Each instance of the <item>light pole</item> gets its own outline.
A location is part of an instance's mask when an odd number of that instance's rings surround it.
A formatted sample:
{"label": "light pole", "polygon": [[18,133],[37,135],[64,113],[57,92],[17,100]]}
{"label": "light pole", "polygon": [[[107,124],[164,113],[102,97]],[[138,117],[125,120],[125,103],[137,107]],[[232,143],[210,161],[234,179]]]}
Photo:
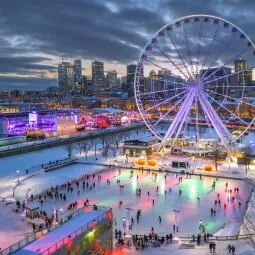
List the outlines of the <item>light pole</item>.
{"label": "light pole", "polygon": [[164,145],[162,148],[161,158],[162,156],[162,168],[164,165]]}
{"label": "light pole", "polygon": [[16,171],[18,180],[17,181],[19,184],[19,175],[20,171],[18,170]]}
{"label": "light pole", "polygon": [[204,226],[202,220],[200,220],[199,223],[199,227],[200,235],[201,235],[204,229]]}
{"label": "light pole", "polygon": [[127,212],[126,223],[126,233],[128,234],[130,223],[130,211],[134,210],[131,208],[126,208]]}
{"label": "light pole", "polygon": [[173,211],[175,215],[174,226],[174,237],[176,236],[175,232],[176,233],[178,228],[177,225],[177,221],[178,213],[180,213],[180,211],[175,209]]}
{"label": "light pole", "polygon": [[60,218],[61,216],[60,223],[62,221],[63,215],[63,210],[64,212],[63,208],[58,209],[60,210]]}
{"label": "light pole", "polygon": [[196,159],[194,155],[192,159],[193,159],[193,167],[195,171],[196,169]]}
{"label": "light pole", "polygon": [[124,216],[123,218],[123,235],[125,238],[124,234],[126,229],[127,224],[127,220]]}
{"label": "light pole", "polygon": [[28,190],[27,188],[25,199],[25,215],[27,214],[27,210],[26,207],[27,209],[28,199],[28,195],[29,191],[31,191],[30,187]]}

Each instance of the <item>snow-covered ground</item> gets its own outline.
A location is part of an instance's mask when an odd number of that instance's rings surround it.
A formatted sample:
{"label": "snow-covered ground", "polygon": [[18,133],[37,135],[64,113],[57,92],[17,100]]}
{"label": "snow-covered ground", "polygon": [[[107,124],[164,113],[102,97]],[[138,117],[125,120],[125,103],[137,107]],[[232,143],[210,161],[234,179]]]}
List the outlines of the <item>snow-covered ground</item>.
{"label": "snow-covered ground", "polygon": [[[67,213],[67,208],[70,202],[77,201],[79,206],[82,206],[85,200],[89,198],[90,204],[96,204],[112,208],[116,222],[115,228],[123,230],[123,217],[127,217],[127,207],[132,209],[130,217],[134,218],[135,224],[130,232],[134,234],[147,234],[153,226],[157,234],[166,234],[173,231],[172,226],[174,223],[174,209],[180,210],[177,223],[180,228],[179,236],[186,236],[199,233],[199,221],[202,220],[207,232],[212,233],[216,232],[225,225],[232,223],[239,226],[239,228],[232,228],[223,234],[234,235],[238,232],[244,215],[245,209],[245,204],[251,191],[251,187],[242,181],[219,179],[216,183],[216,188],[212,189],[212,184],[215,178],[205,177],[200,180],[199,176],[194,176],[190,179],[183,176],[183,181],[179,183],[178,179],[181,175],[170,174],[164,177],[165,173],[159,173],[156,178],[151,172],[143,171],[135,171],[132,177],[129,170],[112,170],[101,174],[102,178],[99,182],[97,176],[89,181],[89,187],[83,190],[81,182],[78,190],[73,183],[74,190],[72,194],[65,189],[59,189],[59,193],[65,193],[67,196],[67,201],[59,199],[47,199],[41,207],[40,202],[33,202],[40,206],[40,210],[46,211],[48,215],[52,215],[54,206],[58,210],[63,209]],[[50,177],[39,175],[29,179],[16,189],[17,197],[25,193],[27,187],[32,187],[33,191],[38,191],[38,186],[51,186],[54,182]],[[91,166],[77,164],[76,165],[59,170],[60,174],[56,173],[57,182],[67,180],[74,176],[71,173],[79,170],[84,173],[86,168]],[[142,217],[138,224],[136,221],[136,213],[138,209],[142,209]],[[221,201],[221,206],[215,206],[214,203],[218,194]],[[225,187],[225,182],[228,182],[228,188],[233,190],[232,195],[228,193]],[[210,216],[210,208],[216,209],[216,216]],[[239,187],[240,190],[238,194],[234,194],[234,187]],[[136,190],[141,188],[141,196],[136,195]],[[116,180],[120,180],[120,185],[124,185],[124,189],[120,187]],[[231,196],[235,196],[235,203],[231,202]],[[95,181],[95,188],[89,188]],[[162,219],[162,223],[157,220],[160,215]],[[123,202],[122,206],[118,206],[120,201]],[[237,202],[241,202],[241,207],[240,209]],[[107,180],[110,180],[111,184],[107,184]],[[155,205],[151,204],[154,198]],[[224,204],[226,204],[226,210],[224,210]],[[182,195],[178,194],[181,189]],[[159,187],[158,192],[155,190]]]}
{"label": "snow-covered ground", "polygon": [[[96,203],[113,208],[117,223],[116,228],[123,230],[123,217],[127,217],[126,206],[133,209],[131,214],[134,218],[135,222],[132,233],[147,233],[153,225],[157,233],[171,233],[174,219],[173,209],[179,209],[178,222],[180,229],[179,236],[190,235],[198,232],[199,221],[202,220],[208,232],[214,233],[218,231],[223,235],[237,233],[245,213],[244,205],[249,196],[250,186],[239,180],[233,180],[219,179],[216,183],[216,189],[212,190],[211,186],[215,178],[203,177],[203,181],[194,176],[190,179],[186,179],[183,175],[183,182],[179,184],[175,175],[168,175],[165,183],[164,173],[158,175],[157,180],[153,179],[150,172],[139,173],[138,181],[135,174],[131,179],[129,171],[122,170],[120,176],[118,170],[103,174],[100,185],[96,178],[96,189],[81,191],[78,197],[76,188],[72,195],[68,194],[68,201],[46,202],[43,209],[50,213],[55,205],[59,208],[64,208],[64,213],[69,202],[77,200],[80,206],[87,197],[91,203]],[[98,144],[96,157],[93,148],[88,154],[88,159],[84,159],[84,155],[80,156],[77,150],[73,153],[84,162],[90,162],[91,164],[75,164],[48,173],[40,172],[34,176],[22,182],[15,190],[15,195],[17,199],[23,200],[28,189],[31,189],[29,195],[38,193],[47,188],[77,178],[86,173],[91,173],[103,167],[94,165],[94,163],[112,164],[126,160],[121,154],[116,158],[112,156],[111,151],[107,159],[103,157]],[[0,184],[0,196],[10,192],[18,179],[24,177],[24,170],[33,166],[66,157],[67,153],[61,146],[49,149],[1,159]],[[12,206],[7,207],[1,204],[0,209],[0,247],[3,248],[18,240],[31,231],[23,217],[11,210]],[[229,188],[240,187],[240,192],[236,197],[234,205],[228,202],[228,196],[225,191],[225,182],[229,182]],[[246,171],[232,162],[229,172],[229,164],[219,166],[220,174],[230,175],[234,169],[242,175]],[[214,202],[219,192],[222,203],[221,208],[216,207],[216,217],[210,216],[210,208],[214,206]],[[167,248],[150,249],[142,252],[153,254],[163,254]],[[207,254],[208,247],[191,250],[188,254]],[[135,215],[138,208],[142,210],[142,216],[139,224],[137,224]],[[192,166],[201,167],[208,162],[197,162],[191,162]],[[136,196],[136,187],[141,188],[142,192],[141,197]],[[116,183],[118,178],[124,187],[120,189]],[[164,161],[165,166],[169,166],[172,159]],[[240,200],[242,204],[241,209],[238,209],[237,200]],[[224,214],[223,203],[227,203],[227,210]],[[162,223],[158,224],[158,216],[162,216]],[[110,179],[112,184],[106,185],[106,179]],[[185,254],[186,250],[181,249],[180,253],[171,254]],[[241,255],[255,254],[244,251]],[[133,132],[130,138],[135,138],[137,133]],[[118,203],[122,199],[123,205],[119,208]],[[155,201],[155,206],[151,206],[153,197]],[[179,189],[183,190],[182,195],[178,195]],[[140,254],[133,250],[129,254]],[[251,170],[248,177],[254,177]],[[226,246],[220,254],[225,254]],[[197,250],[202,253],[190,253]],[[160,192],[155,192],[158,185]],[[226,224],[224,230],[219,230]],[[255,218],[252,213],[251,221]],[[136,160],[129,158],[129,162]],[[150,197],[146,194],[150,190]],[[168,190],[165,196],[164,190]],[[200,198],[199,203],[196,196]],[[179,251],[178,247],[173,249]],[[232,176],[239,176],[238,173]],[[169,192],[169,187],[173,189]]]}

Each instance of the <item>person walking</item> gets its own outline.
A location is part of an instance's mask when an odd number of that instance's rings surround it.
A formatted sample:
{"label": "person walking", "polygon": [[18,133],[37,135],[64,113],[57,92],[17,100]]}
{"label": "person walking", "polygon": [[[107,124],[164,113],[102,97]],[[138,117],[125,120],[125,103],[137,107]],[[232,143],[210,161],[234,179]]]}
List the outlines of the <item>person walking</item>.
{"label": "person walking", "polygon": [[232,254],[233,255],[235,254],[235,246],[233,244],[231,248]]}
{"label": "person walking", "polygon": [[230,244],[227,246],[228,252],[230,255],[232,248]]}
{"label": "person walking", "polygon": [[216,246],[215,242],[214,244],[213,242],[212,249],[213,254],[215,254]]}
{"label": "person walking", "polygon": [[209,248],[210,254],[212,253],[212,249],[213,245],[211,241],[209,244]]}

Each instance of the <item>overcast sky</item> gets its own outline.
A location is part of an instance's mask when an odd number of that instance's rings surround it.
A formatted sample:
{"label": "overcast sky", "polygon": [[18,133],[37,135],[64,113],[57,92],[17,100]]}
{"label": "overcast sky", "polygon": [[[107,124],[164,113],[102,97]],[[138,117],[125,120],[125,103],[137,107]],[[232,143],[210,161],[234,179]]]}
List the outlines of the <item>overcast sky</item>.
{"label": "overcast sky", "polygon": [[229,20],[244,30],[254,42],[255,28],[255,0],[249,0],[146,0],[40,0],[1,0],[0,15],[0,89],[41,89],[57,84],[57,65],[61,58],[80,57],[83,61],[84,74],[91,74],[91,61],[98,60],[105,62],[105,70],[116,69],[120,76],[126,75],[126,65],[137,61],[140,53],[146,43],[159,28],[177,18],[187,15],[200,13],[215,15]]}

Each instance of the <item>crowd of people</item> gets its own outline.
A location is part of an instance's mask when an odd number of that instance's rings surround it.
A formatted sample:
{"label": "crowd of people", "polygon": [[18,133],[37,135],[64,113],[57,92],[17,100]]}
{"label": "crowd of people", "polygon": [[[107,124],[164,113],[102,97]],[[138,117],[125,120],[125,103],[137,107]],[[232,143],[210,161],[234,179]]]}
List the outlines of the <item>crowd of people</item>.
{"label": "crowd of people", "polygon": [[[72,182],[68,182],[62,185],[57,185],[53,187],[36,197],[37,200],[42,207],[47,200],[62,200],[65,202],[76,196],[79,196],[84,191],[91,191],[96,190],[102,179],[101,174],[86,174],[80,179]],[[213,205],[210,210],[211,216],[216,216],[217,210],[221,207],[222,203],[225,211],[228,205],[237,203],[240,209],[242,206],[239,195],[240,189],[239,187],[230,188],[227,182],[225,192],[227,195],[227,202],[222,202],[221,195],[216,193],[216,198]],[[173,186],[169,187],[166,186],[164,191],[162,192],[161,187],[157,186],[155,190],[145,189],[139,185],[140,177],[138,173],[135,177],[132,169],[129,178],[135,178],[137,183],[136,190],[136,196],[140,197],[146,194],[152,205],[155,206],[157,202],[157,196],[154,195],[160,191],[165,194],[171,194]],[[140,236],[134,235],[133,238],[133,244],[140,249],[144,249],[151,241],[162,243],[172,241],[173,237],[171,233],[159,238],[152,230],[152,234]],[[210,235],[206,231],[205,226],[195,238],[198,245],[204,240],[204,242],[208,242]],[[47,216],[46,211],[41,211],[40,216],[46,218],[48,227],[52,222],[54,217],[58,219],[58,214]],[[119,177],[121,174],[121,170],[119,170],[119,176],[116,174],[116,184],[119,188],[120,192],[125,192],[125,186]],[[80,204],[76,201],[70,202],[66,205],[66,210],[72,210],[77,208]],[[123,243],[123,234],[120,230],[114,233],[120,244]],[[180,184],[184,181],[185,175],[175,174],[177,185]],[[136,220],[138,224],[142,216],[142,210],[138,209],[136,213]],[[158,177],[158,173],[151,171],[152,182],[156,183]],[[184,195],[180,185],[176,190],[180,198]],[[159,225],[164,222],[164,218],[160,215],[157,215]],[[209,246],[212,253],[215,249],[215,244],[210,241]],[[133,228],[135,215],[131,215],[131,223],[129,229]],[[111,178],[106,180],[107,185],[115,185]],[[186,179],[191,179],[194,173],[186,173]],[[212,190],[216,189],[217,177],[212,184]],[[123,206],[123,199],[117,202],[119,208]],[[89,200],[85,198],[83,205],[85,206],[89,205]],[[167,182],[168,173],[164,173],[165,182]],[[29,199],[31,202],[35,199],[32,193]],[[21,203],[17,200],[17,208],[22,207]],[[179,231],[179,226],[175,226],[174,233]],[[150,174],[150,170],[141,170],[142,175],[145,171]],[[199,179],[202,180],[202,176],[200,173]],[[198,203],[201,198],[197,196]]]}

